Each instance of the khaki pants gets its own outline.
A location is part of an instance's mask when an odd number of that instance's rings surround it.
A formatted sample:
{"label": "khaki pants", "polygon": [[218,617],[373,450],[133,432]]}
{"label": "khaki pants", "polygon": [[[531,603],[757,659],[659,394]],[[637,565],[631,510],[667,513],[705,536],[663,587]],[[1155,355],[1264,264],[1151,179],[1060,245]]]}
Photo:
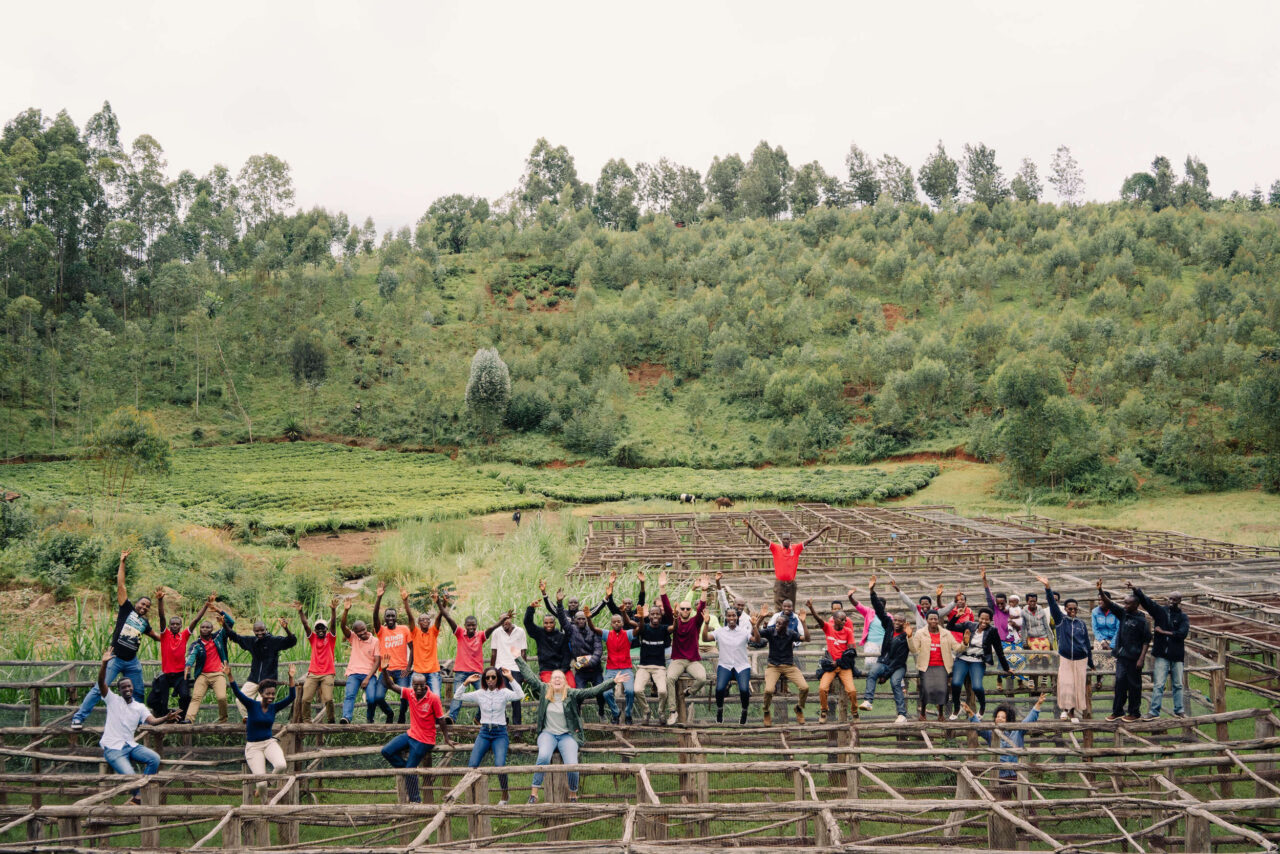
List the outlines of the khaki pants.
{"label": "khaki pants", "polygon": [[[673,658],[666,667],[666,683],[672,689],[677,689],[679,677],[687,673],[693,680],[692,684],[684,692],[686,698],[696,694],[709,682],[704,664],[700,661]],[[665,713],[667,709],[667,702],[671,694],[669,690],[667,698],[663,700],[660,712]]]}
{"label": "khaki pants", "polygon": [[293,719],[298,722],[309,721],[311,716],[311,704],[318,691],[326,711],[326,718],[328,723],[334,723],[335,719],[333,698],[334,692],[334,674],[317,675],[308,673],[304,681],[300,702],[295,702],[293,710]]}
{"label": "khaki pants", "polygon": [[828,708],[827,703],[830,687],[838,676],[852,708],[857,694],[857,690],[852,671],[844,668],[837,668],[824,673],[820,679],[819,692],[819,701],[820,711],[825,713]]}
{"label": "khaki pants", "polygon": [[776,611],[781,611],[783,600],[790,600],[794,606],[796,605],[797,591],[797,583],[795,580],[787,581],[775,580],[774,585],[774,602]]}
{"label": "khaki pants", "polygon": [[641,665],[636,668],[634,687],[635,701],[641,715],[649,716],[649,709],[646,696],[646,689],[651,679],[654,684],[660,703],[660,708],[665,710],[667,703],[668,691],[667,672],[665,667],[658,665]]}
{"label": "khaki pants", "polygon": [[[251,773],[255,775],[261,775],[266,774],[266,762],[271,762],[271,774],[277,774],[284,770],[286,763],[285,756],[276,738],[271,738],[264,741],[247,742],[245,749],[245,758]],[[260,781],[255,786],[260,790],[265,790],[267,786],[267,781]]]}
{"label": "khaki pants", "polygon": [[797,688],[798,694],[796,707],[797,711],[802,712],[807,700],[809,689],[808,684],[799,668],[793,665],[780,665],[768,664],[766,667],[764,685],[764,708],[771,713],[773,694],[780,678],[784,678]]}
{"label": "khaki pants", "polygon": [[186,713],[187,721],[193,721],[201,706],[203,699],[211,687],[216,699],[219,713],[218,722],[222,723],[228,721],[227,684],[224,673],[220,672],[200,673],[193,686],[191,702]]}
{"label": "khaki pants", "polygon": [[[260,699],[260,694],[258,690],[258,684],[254,682],[247,682],[240,686],[243,694],[251,699]],[[247,718],[247,713],[243,704],[236,698],[235,703],[236,707],[242,719]]]}

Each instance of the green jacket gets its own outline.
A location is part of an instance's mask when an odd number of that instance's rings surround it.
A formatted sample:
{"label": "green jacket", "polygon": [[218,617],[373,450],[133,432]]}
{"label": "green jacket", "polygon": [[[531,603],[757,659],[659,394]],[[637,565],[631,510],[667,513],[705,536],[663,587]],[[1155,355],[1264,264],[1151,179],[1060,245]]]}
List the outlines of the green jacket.
{"label": "green jacket", "polygon": [[[613,680],[605,680],[600,684],[589,688],[581,689],[569,688],[564,705],[564,712],[567,725],[579,745],[585,743],[585,735],[581,727],[580,706],[583,701],[603,694],[614,687]],[[525,678],[525,686],[539,702],[536,714],[537,731],[541,733],[546,727],[548,700],[547,685],[540,681],[540,673],[534,670],[520,657],[515,660]]]}

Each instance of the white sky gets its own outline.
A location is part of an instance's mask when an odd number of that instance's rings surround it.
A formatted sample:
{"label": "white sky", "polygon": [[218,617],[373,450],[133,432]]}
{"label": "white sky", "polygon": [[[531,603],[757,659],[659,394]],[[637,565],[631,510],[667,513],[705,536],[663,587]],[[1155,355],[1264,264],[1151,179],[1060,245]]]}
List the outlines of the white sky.
{"label": "white sky", "polygon": [[248,155],[269,151],[291,163],[300,205],[345,210],[356,222],[372,214],[380,229],[413,223],[435,197],[458,191],[494,198],[515,186],[528,151],[539,135],[570,148],[582,178],[593,182],[606,159],[619,155],[632,164],[664,155],[704,172],[714,154],[748,153],[761,138],[785,148],[793,166],[815,159],[839,173],[852,140],[874,156],[892,152],[916,169],[940,137],[954,157],[966,141],[993,146],[1008,176],[1030,155],[1045,178],[1054,148],[1067,143],[1081,164],[1090,198],[1114,198],[1125,175],[1147,167],[1156,152],[1168,155],[1179,170],[1187,152],[1205,160],[1216,196],[1280,179],[1280,63],[1275,52],[1280,3],[1264,2],[844,2],[481,2],[224,2],[6,4],[0,65],[0,118],[6,121],[30,105],[52,114],[65,107],[79,126],[108,99],[121,121],[124,142],[148,132],[164,145],[172,176],[185,167],[200,175],[218,161],[237,171]]}

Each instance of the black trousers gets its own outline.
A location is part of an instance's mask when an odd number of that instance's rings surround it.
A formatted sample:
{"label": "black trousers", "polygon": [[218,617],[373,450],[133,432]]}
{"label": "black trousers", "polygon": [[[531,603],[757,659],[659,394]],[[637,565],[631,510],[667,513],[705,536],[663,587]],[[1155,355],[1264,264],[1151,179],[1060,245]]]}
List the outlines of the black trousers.
{"label": "black trousers", "polygon": [[150,709],[155,717],[162,717],[169,712],[169,700],[172,692],[176,692],[179,699],[179,708],[185,711],[190,704],[191,694],[191,686],[184,673],[162,673],[153,680],[145,703]]}
{"label": "black trousers", "polygon": [[1142,672],[1135,659],[1115,658],[1115,692],[1112,710],[1112,715],[1117,716],[1127,715],[1133,717],[1139,717],[1141,713],[1142,687]]}

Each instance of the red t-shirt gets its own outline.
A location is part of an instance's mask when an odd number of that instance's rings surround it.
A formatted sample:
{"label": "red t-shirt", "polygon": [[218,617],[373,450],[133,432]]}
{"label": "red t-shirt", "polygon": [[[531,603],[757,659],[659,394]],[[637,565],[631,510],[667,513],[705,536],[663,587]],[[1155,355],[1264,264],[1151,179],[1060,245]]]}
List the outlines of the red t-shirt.
{"label": "red t-shirt", "polygon": [[436,719],[443,716],[443,710],[439,696],[427,689],[421,700],[417,699],[412,688],[400,688],[401,696],[408,702],[410,715],[410,725],[407,733],[410,738],[423,743],[435,745],[436,741]]}
{"label": "red t-shirt", "polygon": [[607,651],[606,669],[613,670],[620,670],[631,669],[633,665],[631,654],[633,632],[625,631],[616,632],[611,629],[606,631],[605,644]]}
{"label": "red t-shirt", "polygon": [[477,629],[473,637],[467,638],[465,627],[458,627],[455,632],[457,647],[454,664],[454,671],[473,672],[482,672],[484,668],[483,657],[483,646],[485,639],[485,634]]}
{"label": "red t-shirt", "polygon": [[944,666],[944,662],[941,649],[942,643],[940,634],[929,634],[930,644],[929,667],[940,666]]}
{"label": "red t-shirt", "polygon": [[826,638],[827,650],[833,661],[838,662],[846,649],[854,645],[855,637],[851,621],[846,619],[842,630],[836,630],[833,620],[827,620],[823,625],[823,631]]}
{"label": "red t-shirt", "polygon": [[324,638],[320,638],[313,632],[308,638],[311,645],[311,654],[308,672],[312,675],[335,675],[336,636],[331,632],[327,632]]}
{"label": "red t-shirt", "polygon": [[208,673],[221,672],[223,669],[223,663],[216,645],[213,640],[202,640],[205,650],[205,661],[202,673]]}
{"label": "red t-shirt", "polygon": [[780,543],[770,543],[770,550],[773,557],[775,576],[778,581],[793,581],[796,577],[799,557],[804,548],[803,543],[795,543],[788,548],[784,548]]}
{"label": "red t-shirt", "polygon": [[188,642],[191,634],[189,629],[184,628],[175,634],[166,628],[161,635],[161,664],[163,673],[182,673],[185,669],[185,655]]}

